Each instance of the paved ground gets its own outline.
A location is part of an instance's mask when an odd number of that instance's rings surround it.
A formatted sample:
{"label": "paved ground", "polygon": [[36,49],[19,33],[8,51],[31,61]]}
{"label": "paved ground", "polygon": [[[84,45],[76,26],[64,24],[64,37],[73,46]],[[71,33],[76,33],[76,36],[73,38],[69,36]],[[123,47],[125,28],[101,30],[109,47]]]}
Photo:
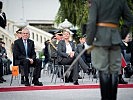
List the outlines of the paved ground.
{"label": "paved ground", "polygon": [[[64,85],[63,80],[62,80],[59,78],[58,77],[55,84],[55,74],[54,77],[53,82],[51,82],[52,76],[52,74],[49,74],[46,70],[42,70],[42,72],[41,76],[40,81],[43,82],[44,85]],[[89,76],[86,74],[84,74],[84,79],[79,79],[79,83],[80,85],[87,84],[99,84],[98,81],[98,79],[93,79],[91,75]],[[7,81],[7,82],[0,84],[0,87],[10,86],[11,76],[12,75],[5,75],[4,77]],[[18,76],[15,80],[15,76],[12,84],[12,86],[22,86],[24,85],[18,84],[18,79],[20,84],[20,74],[19,77]],[[65,85],[73,85],[73,83],[65,83]],[[82,74],[81,72],[80,74]]]}
{"label": "paved ground", "polygon": [[[81,89],[75,90],[71,89],[67,90],[66,89],[64,90],[56,90],[34,91],[26,91],[22,92],[24,91],[16,92],[4,92],[0,93],[0,100],[100,100],[100,96],[99,89]],[[119,89],[118,92],[118,99],[116,100],[133,100],[133,89]]]}
{"label": "paved ground", "polygon": [[[100,100],[100,92],[99,88],[88,88],[84,89],[67,89],[45,90],[37,90],[19,91],[14,91],[4,92],[0,92],[0,100]],[[48,73],[43,70],[42,71],[42,76],[40,80],[41,81],[43,82],[44,86],[57,86],[64,85],[63,81],[58,78],[56,84],[53,81],[51,84],[51,75],[48,74]],[[119,88],[118,91],[118,99],[116,100],[133,100],[133,88]],[[20,85],[19,86],[17,78],[16,80],[13,80],[12,86],[9,86],[10,84],[11,75],[5,75],[4,77],[7,81],[7,82],[0,84],[0,88],[7,87],[21,87],[24,85]],[[88,77],[90,76],[85,75],[83,81],[81,78],[79,81],[80,85],[91,85],[93,84],[98,85],[99,83],[96,79],[92,80],[93,79]],[[129,82],[129,84],[131,84],[133,83],[133,79],[130,80],[130,83],[129,80],[130,79],[125,79]],[[66,83],[65,86],[74,85],[71,83]]]}

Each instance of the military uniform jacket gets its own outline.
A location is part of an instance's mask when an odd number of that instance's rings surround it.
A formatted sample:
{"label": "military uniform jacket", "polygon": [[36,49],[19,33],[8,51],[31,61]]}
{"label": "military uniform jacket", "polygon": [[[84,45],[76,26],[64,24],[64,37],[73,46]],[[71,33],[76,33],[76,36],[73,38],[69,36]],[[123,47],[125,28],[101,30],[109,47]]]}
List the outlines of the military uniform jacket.
{"label": "military uniform jacket", "polygon": [[91,45],[104,46],[109,46],[119,44],[121,43],[121,39],[120,34],[118,28],[114,28],[99,26],[95,25],[98,23],[108,23],[119,24],[119,19],[122,17],[125,22],[125,24],[129,24],[132,25],[133,23],[133,15],[132,15],[130,10],[127,4],[126,0],[91,0],[91,3],[89,11],[89,18],[86,29],[87,39],[87,44]]}
{"label": "military uniform jacket", "polygon": [[6,21],[7,23],[6,18],[6,16],[4,12],[3,12],[1,13],[0,14],[0,26],[3,28],[7,27],[6,26]]}

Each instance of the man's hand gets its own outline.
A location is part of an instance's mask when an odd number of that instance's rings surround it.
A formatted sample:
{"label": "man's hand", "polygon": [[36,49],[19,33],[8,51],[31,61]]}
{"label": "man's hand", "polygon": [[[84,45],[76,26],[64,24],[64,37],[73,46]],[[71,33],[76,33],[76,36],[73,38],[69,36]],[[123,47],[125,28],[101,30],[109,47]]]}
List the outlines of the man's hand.
{"label": "man's hand", "polygon": [[30,62],[30,64],[33,64],[34,61],[32,60],[34,59],[28,58]]}

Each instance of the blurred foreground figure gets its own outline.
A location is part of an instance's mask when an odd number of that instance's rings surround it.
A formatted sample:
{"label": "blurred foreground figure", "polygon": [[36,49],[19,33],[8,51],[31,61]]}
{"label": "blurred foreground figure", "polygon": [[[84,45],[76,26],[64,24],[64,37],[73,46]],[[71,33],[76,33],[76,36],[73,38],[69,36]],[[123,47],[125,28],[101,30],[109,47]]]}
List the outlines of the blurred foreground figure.
{"label": "blurred foreground figure", "polygon": [[133,16],[127,4],[126,0],[91,0],[89,6],[90,6],[89,13],[89,22],[88,20],[86,35],[87,33],[87,44],[89,45],[93,45],[96,47],[92,50],[91,54],[92,58],[92,64],[99,72],[100,83],[101,95],[101,100],[115,100],[117,99],[117,95],[118,77],[118,72],[120,71],[121,65],[121,50],[120,45],[122,41],[120,35],[118,28],[120,28],[118,26],[120,18],[122,18],[124,21],[125,26],[132,25],[133,23]]}

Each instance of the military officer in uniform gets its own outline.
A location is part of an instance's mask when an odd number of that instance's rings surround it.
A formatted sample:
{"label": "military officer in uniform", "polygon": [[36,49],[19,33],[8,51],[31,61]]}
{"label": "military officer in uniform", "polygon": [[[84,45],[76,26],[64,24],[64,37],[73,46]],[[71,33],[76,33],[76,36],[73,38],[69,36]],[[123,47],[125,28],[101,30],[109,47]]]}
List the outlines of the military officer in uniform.
{"label": "military officer in uniform", "polygon": [[87,39],[88,46],[89,45],[93,45],[96,47],[92,50],[91,54],[92,58],[92,63],[95,68],[99,71],[100,86],[101,94],[101,100],[115,100],[117,99],[117,95],[118,77],[118,72],[120,71],[121,65],[121,51],[120,44],[122,40],[121,39],[120,34],[118,28],[118,26],[120,18],[124,18],[122,19],[126,22],[123,24],[128,25],[133,25],[133,16],[127,4],[126,0],[91,0],[89,6],[90,6],[89,11],[89,18],[86,29]]}
{"label": "military officer in uniform", "polygon": [[4,2],[0,1],[0,27],[5,28],[6,26],[6,22],[7,22],[6,18],[6,14],[3,12],[2,11],[3,3]]}

